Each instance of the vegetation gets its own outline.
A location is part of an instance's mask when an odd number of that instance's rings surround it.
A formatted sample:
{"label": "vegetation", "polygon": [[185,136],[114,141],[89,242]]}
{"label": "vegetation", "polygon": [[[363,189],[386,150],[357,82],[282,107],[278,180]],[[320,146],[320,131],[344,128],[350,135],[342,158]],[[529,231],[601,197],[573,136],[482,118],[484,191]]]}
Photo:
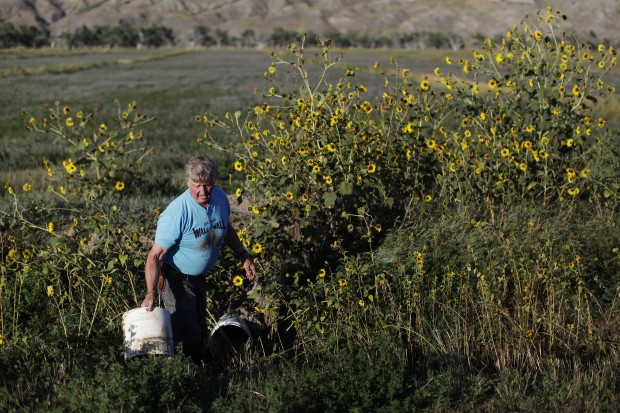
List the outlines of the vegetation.
{"label": "vegetation", "polygon": [[[140,46],[155,48],[176,45],[180,41],[169,27],[158,25],[136,28],[126,22],[116,26],[103,26],[97,25],[92,27],[82,26],[76,29],[71,33],[65,32],[56,40],[45,26],[25,26],[15,27],[11,22],[4,22],[0,28],[0,48],[25,47],[49,47],[52,43],[72,48],[96,47],[133,48]],[[436,32],[414,32],[391,36],[373,36],[351,32],[344,33],[334,32],[325,34],[325,38],[331,38],[334,44],[344,48],[387,48],[426,49],[430,48],[460,50],[465,46],[464,40],[459,34]],[[300,33],[277,27],[267,36],[261,36],[251,29],[247,29],[239,36],[234,36],[219,28],[213,29],[200,24],[194,28],[190,41],[193,46],[218,47],[263,47],[267,46],[284,48],[291,42],[299,41]],[[308,38],[316,38],[316,33],[307,33]]]}
{"label": "vegetation", "polygon": [[[412,70],[396,57],[365,66],[344,64],[334,53],[329,40],[302,38],[269,58],[262,94],[233,108],[214,106],[192,116],[193,127],[180,122],[180,111],[166,110],[173,121],[146,113],[130,97],[111,111],[89,111],[80,104],[58,102],[43,110],[26,109],[23,123],[37,142],[51,142],[40,181],[5,182],[0,205],[0,407],[7,410],[66,410],[299,411],[538,411],[543,410],[614,411],[618,406],[620,254],[618,219],[620,180],[618,119],[606,118],[603,102],[613,103],[616,51],[607,45],[588,46],[562,31],[561,14],[549,9],[532,19],[525,19],[498,41],[488,40],[470,55],[449,56],[429,70]],[[207,152],[218,161],[221,183],[234,197],[240,237],[256,257],[261,277],[257,285],[237,282],[234,259],[228,251],[210,277],[209,310],[215,315],[239,304],[265,327],[250,355],[196,365],[182,356],[122,359],[120,315],[140,302],[143,294],[142,267],[159,211],[182,185],[172,176],[155,172],[166,158],[166,172],[179,171],[187,154]],[[174,149],[174,140],[156,130],[177,126],[194,130],[198,140]],[[172,149],[164,155],[150,149],[150,134]]]}

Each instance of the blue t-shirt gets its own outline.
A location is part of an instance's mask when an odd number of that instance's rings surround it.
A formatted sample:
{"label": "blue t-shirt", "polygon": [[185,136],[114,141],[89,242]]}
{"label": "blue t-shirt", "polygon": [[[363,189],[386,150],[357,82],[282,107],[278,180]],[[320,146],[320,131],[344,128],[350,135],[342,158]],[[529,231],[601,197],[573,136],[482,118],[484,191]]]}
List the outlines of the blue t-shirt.
{"label": "blue t-shirt", "polygon": [[206,208],[202,206],[192,198],[188,189],[171,202],[159,217],[155,237],[155,243],[167,250],[162,260],[187,275],[203,275],[212,268],[217,260],[227,232],[230,213],[230,206],[226,194],[221,188],[215,187],[212,191],[210,201]]}

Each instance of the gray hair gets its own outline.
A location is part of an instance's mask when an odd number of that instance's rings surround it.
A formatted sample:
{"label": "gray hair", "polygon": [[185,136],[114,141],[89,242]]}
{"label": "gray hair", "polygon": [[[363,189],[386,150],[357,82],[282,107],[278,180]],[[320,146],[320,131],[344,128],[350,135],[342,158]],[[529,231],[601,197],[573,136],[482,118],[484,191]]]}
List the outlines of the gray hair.
{"label": "gray hair", "polygon": [[191,178],[194,182],[215,184],[217,176],[215,165],[211,159],[205,156],[197,156],[189,159],[185,166],[185,178],[188,183]]}

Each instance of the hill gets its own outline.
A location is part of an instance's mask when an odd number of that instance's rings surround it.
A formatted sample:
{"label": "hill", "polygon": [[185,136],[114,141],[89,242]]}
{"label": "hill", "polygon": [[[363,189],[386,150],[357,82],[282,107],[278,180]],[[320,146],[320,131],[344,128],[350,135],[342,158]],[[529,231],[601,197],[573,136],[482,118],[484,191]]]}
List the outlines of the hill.
{"label": "hill", "polygon": [[72,30],[83,25],[116,25],[124,21],[139,27],[158,24],[172,28],[178,38],[183,39],[198,25],[226,31],[232,35],[238,35],[249,29],[259,34],[270,34],[275,27],[300,32],[330,33],[334,32],[379,35],[428,31],[457,33],[466,40],[477,35],[488,37],[503,33],[527,14],[531,15],[550,6],[568,16],[568,27],[579,35],[614,40],[618,38],[617,21],[620,16],[620,2],[616,0],[492,0],[210,0],[2,0],[0,7],[0,22],[11,22],[15,24],[44,24],[55,34]]}

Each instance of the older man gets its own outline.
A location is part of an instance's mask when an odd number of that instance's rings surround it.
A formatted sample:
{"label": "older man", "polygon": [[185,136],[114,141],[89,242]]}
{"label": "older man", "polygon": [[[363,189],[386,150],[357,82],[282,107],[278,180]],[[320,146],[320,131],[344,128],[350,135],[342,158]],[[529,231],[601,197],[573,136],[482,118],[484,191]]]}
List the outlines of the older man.
{"label": "older man", "polygon": [[[221,188],[215,186],[216,178],[216,169],[211,159],[201,156],[190,158],[185,167],[185,179],[188,187],[183,193],[173,200],[161,214],[158,220],[154,243],[148,255],[145,267],[145,274],[147,293],[141,305],[151,311],[155,305],[156,292],[160,293],[166,309],[170,310],[175,347],[177,342],[182,342],[184,352],[195,360],[199,358],[203,342],[207,335],[206,314],[206,274],[215,264],[219,256],[223,244],[228,245],[242,262],[248,279],[253,280],[256,271],[255,266],[247,251],[243,246],[235,230],[229,221],[230,207],[226,194]],[[160,272],[164,274],[166,282],[162,291],[158,288]]]}

